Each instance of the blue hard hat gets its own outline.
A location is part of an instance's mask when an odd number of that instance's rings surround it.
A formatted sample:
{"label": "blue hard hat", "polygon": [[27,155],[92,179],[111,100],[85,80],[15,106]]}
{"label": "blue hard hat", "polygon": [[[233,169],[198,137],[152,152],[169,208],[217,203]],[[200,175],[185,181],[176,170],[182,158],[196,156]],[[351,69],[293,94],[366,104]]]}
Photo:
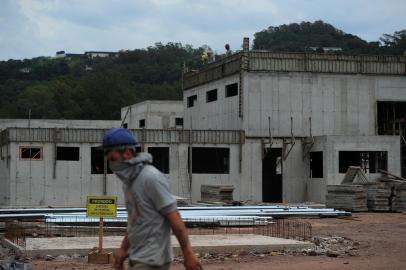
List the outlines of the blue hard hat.
{"label": "blue hard hat", "polygon": [[103,139],[103,148],[110,148],[122,146],[134,146],[138,144],[136,136],[131,133],[128,129],[124,128],[113,128],[109,130],[108,130],[104,136]]}

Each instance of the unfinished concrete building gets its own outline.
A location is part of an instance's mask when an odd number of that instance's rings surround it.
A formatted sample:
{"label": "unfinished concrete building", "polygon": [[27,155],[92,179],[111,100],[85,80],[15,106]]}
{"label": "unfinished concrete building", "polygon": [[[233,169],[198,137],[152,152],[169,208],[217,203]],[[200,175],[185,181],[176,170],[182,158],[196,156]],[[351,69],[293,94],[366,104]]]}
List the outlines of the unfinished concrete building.
{"label": "unfinished concrete building", "polygon": [[[91,121],[87,121],[87,128],[83,127],[84,121],[43,121],[41,126],[41,120],[32,120],[31,124],[35,123],[35,127],[24,126],[24,121],[17,120],[14,124],[10,121],[4,121],[0,137],[0,206],[57,206],[64,207],[85,206],[87,195],[114,195],[119,197],[119,203],[123,203],[122,188],[121,183],[108,167],[108,163],[104,157],[103,151],[97,148],[101,143],[104,134],[107,129],[120,126],[121,121],[113,121],[95,122],[94,126]],[[140,141],[138,151],[150,152],[154,157],[154,165],[171,178],[171,191],[175,194],[188,198],[192,196],[196,199],[200,197],[198,187],[198,183],[203,182],[201,174],[188,174],[191,159],[188,149],[192,146],[198,149],[208,146],[225,149],[221,162],[224,162],[226,167],[216,169],[220,179],[222,175],[236,172],[237,156],[238,150],[243,142],[244,135],[238,131],[186,130],[180,128],[156,129],[131,129]],[[205,165],[204,160],[199,159],[199,155],[194,152],[196,162],[195,167],[200,168]],[[228,159],[233,160],[232,165],[228,165]]]}
{"label": "unfinished concrete building", "polygon": [[[57,120],[36,119],[32,120],[22,119],[2,119],[0,123],[0,129],[4,129],[0,132],[0,206],[83,206],[87,195],[94,194],[103,194],[103,173],[104,169],[103,154],[94,147],[100,144],[100,137],[106,129],[120,125],[120,121]],[[118,193],[120,186],[115,184],[110,190],[114,188],[114,193]]]}
{"label": "unfinished concrete building", "polygon": [[84,206],[87,195],[117,195],[122,203],[121,184],[109,169],[102,152],[94,147],[100,144],[106,129],[122,125],[132,130],[141,142],[138,150],[153,153],[155,166],[170,177],[172,193],[195,201],[200,201],[200,187],[204,184],[225,184],[234,186],[234,199],[242,201],[273,202],[325,202],[326,185],[341,183],[348,166],[361,166],[371,179],[378,177],[379,168],[405,176],[406,172],[405,134],[406,123],[406,61],[404,56],[356,56],[323,54],[277,53],[249,50],[249,41],[245,38],[243,51],[204,66],[202,70],[184,73],[183,78],[184,101],[148,101],[122,108],[122,121],[31,120],[29,126],[26,120],[0,120],[0,184],[0,206]]}
{"label": "unfinished concrete building", "polygon": [[274,53],[266,51],[249,51],[249,40],[244,38],[243,51],[209,64],[199,71],[189,72],[183,75],[185,118],[185,128],[199,129],[242,130],[245,134],[245,140],[239,160],[241,169],[236,179],[234,175],[225,182],[241,185],[240,199],[270,202],[297,202],[308,201],[325,202],[326,185],[340,183],[349,165],[361,166],[372,179],[376,178],[379,169],[388,170],[396,174],[405,173],[406,164],[405,157],[406,64],[405,56],[359,56],[324,54],[288,53]]}
{"label": "unfinished concrete building", "polygon": [[123,126],[130,129],[166,129],[183,128],[183,102],[178,100],[174,101],[168,100],[164,101],[160,100],[149,100],[129,106],[121,108],[121,118],[123,122]]}

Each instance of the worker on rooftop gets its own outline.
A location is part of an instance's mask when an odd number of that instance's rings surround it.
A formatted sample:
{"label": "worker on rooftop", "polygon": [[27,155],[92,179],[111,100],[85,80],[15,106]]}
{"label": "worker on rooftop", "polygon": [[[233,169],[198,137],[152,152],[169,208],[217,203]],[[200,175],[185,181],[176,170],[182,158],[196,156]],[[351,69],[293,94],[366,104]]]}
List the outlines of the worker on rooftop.
{"label": "worker on rooftop", "polygon": [[204,51],[203,55],[201,57],[201,61],[205,64],[211,63],[215,61],[215,56],[213,50],[209,47],[208,49]]}
{"label": "worker on rooftop", "polygon": [[170,240],[171,236],[171,227],[179,242],[184,256],[184,265],[187,270],[195,270],[202,269],[201,265],[194,253],[185,226],[177,208],[176,200],[169,190],[168,178],[152,165],[152,156],[148,153],[136,153],[137,138],[128,130],[123,128],[113,128],[106,133],[103,139],[103,148],[111,169],[123,183],[123,187],[128,215],[128,224],[127,233],[122,242],[121,246],[115,256],[114,269],[119,270],[124,270],[124,261],[129,257],[129,270],[164,270],[169,269],[173,258]]}

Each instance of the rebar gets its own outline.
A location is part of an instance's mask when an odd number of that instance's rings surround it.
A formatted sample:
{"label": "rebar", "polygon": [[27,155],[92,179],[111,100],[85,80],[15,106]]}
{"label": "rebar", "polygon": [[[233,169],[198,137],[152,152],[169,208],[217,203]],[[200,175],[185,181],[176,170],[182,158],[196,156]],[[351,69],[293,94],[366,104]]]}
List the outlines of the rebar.
{"label": "rebar", "polygon": [[[272,237],[300,240],[306,241],[311,239],[312,235],[312,228],[310,223],[301,221],[297,219],[279,219],[275,220],[271,219],[267,221],[262,219],[259,221],[254,218],[249,218],[245,217],[240,219],[237,218],[220,220],[217,218],[202,218],[193,220],[193,222],[186,222],[189,235],[220,235],[235,234],[239,235],[248,234],[254,234]],[[96,237],[98,233],[97,219],[91,220],[84,218],[76,218],[75,222],[72,222],[72,218],[68,218],[64,222],[64,218],[59,218],[59,222],[49,222],[45,220],[33,220],[7,221],[5,227],[5,238],[19,246],[25,248],[26,238],[78,237]],[[106,236],[124,236],[126,232],[126,221],[122,219],[114,222],[106,222],[104,230]]]}

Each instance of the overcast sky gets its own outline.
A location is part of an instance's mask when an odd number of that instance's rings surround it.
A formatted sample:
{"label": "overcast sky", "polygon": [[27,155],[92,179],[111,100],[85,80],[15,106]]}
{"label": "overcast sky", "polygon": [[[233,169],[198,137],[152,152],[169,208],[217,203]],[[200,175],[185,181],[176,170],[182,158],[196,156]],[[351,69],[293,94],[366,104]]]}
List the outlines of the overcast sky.
{"label": "overcast sky", "polygon": [[29,58],[39,56],[52,56],[59,50],[75,53],[81,53],[88,50],[96,50],[117,51],[121,49],[143,48],[152,45],[156,42],[179,42],[197,47],[206,44],[218,52],[223,52],[224,43],[229,43],[234,50],[240,48],[243,36],[248,36],[252,40],[254,33],[270,26],[305,21],[323,20],[346,32],[357,35],[369,41],[377,40],[383,34],[406,28],[406,0],[400,0],[269,0],[212,0],[183,0],[71,0],[0,0],[0,60]]}

